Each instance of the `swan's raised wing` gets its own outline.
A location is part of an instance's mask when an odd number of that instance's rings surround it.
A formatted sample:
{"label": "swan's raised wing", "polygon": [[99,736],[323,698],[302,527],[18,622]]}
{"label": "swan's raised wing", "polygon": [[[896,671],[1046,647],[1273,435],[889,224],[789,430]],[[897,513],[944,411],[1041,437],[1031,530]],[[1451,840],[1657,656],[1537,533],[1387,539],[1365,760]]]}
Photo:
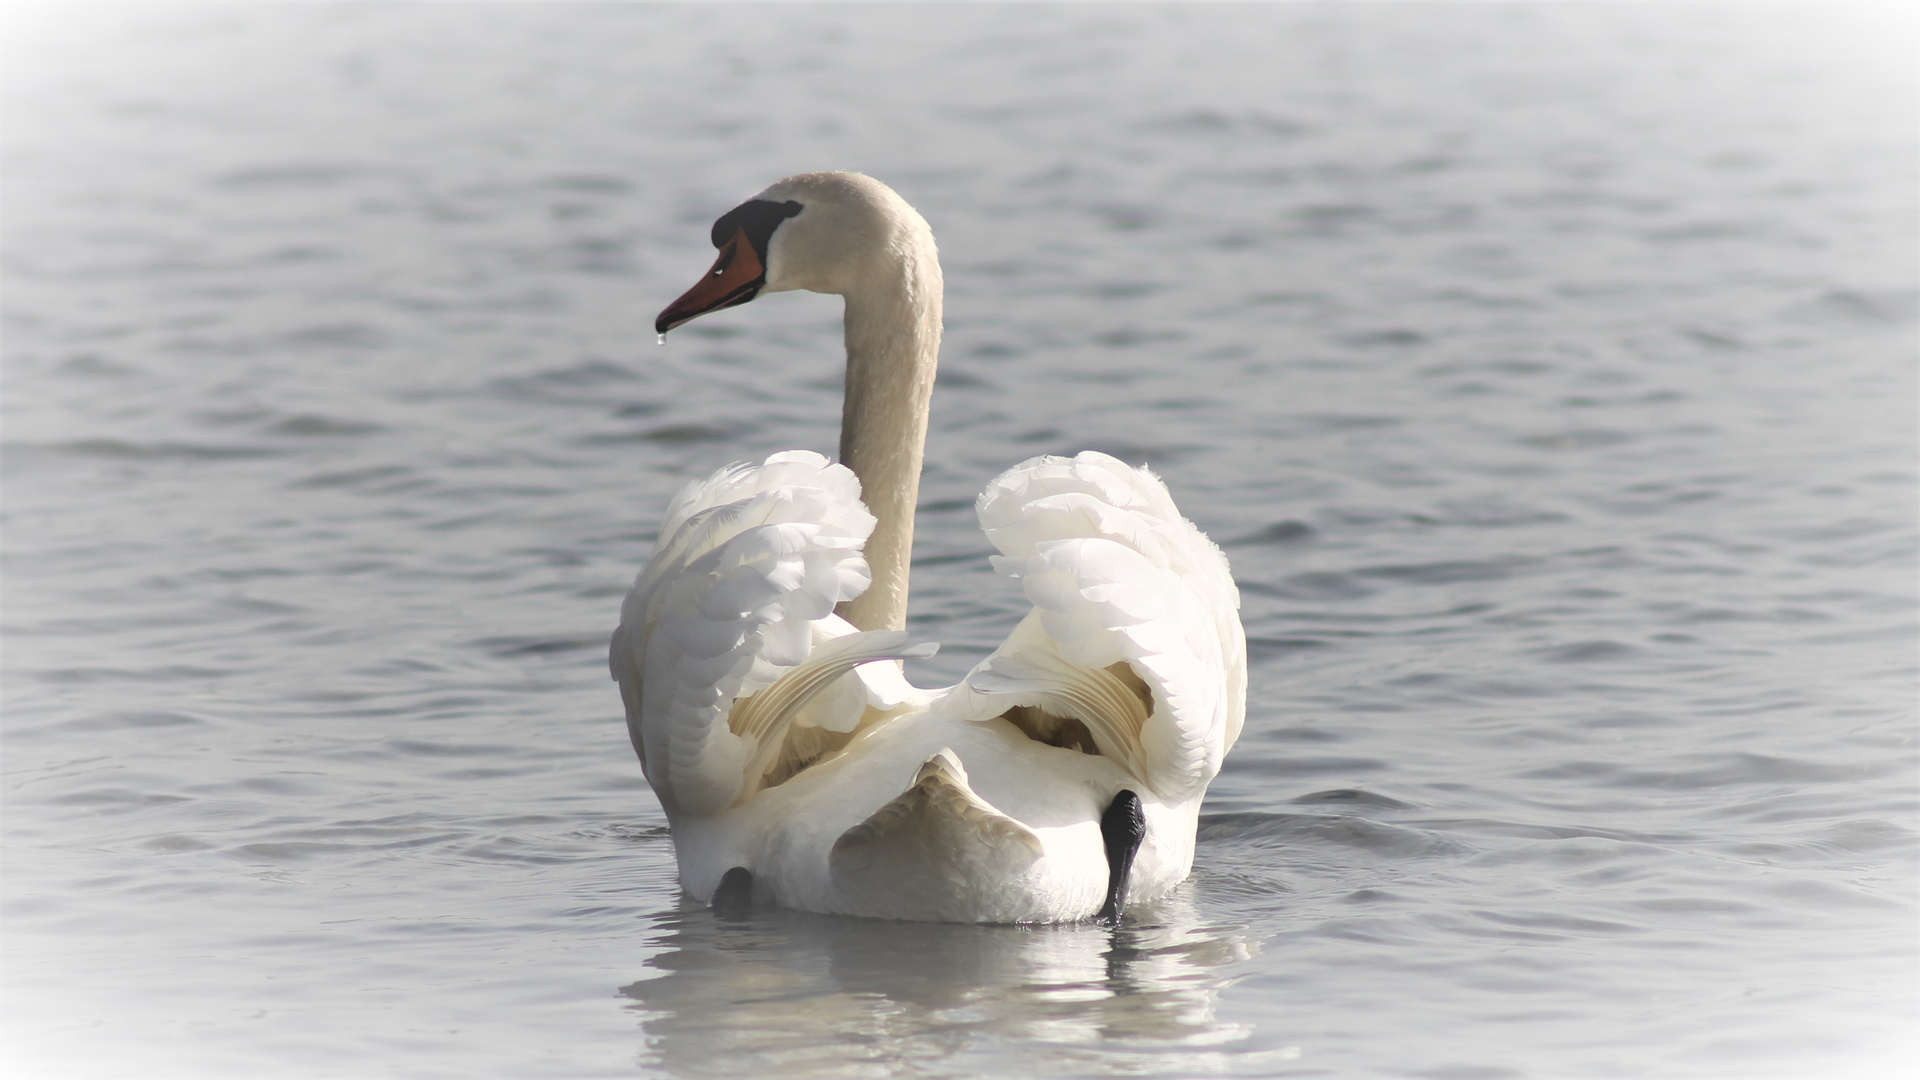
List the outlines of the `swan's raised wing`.
{"label": "swan's raised wing", "polygon": [[700,815],[721,810],[838,743],[866,717],[869,707],[888,708],[912,692],[890,664],[863,679],[842,677],[870,661],[931,654],[929,646],[908,647],[904,632],[861,633],[832,613],[835,604],[859,595],[871,581],[861,548],[874,526],[851,471],[810,451],[774,454],[761,464],[732,466],[687,487],[670,503],[655,551],[627,597],[610,649],[610,669],[625,702],[629,734],[651,784],[668,809]]}
{"label": "swan's raised wing", "polygon": [[992,560],[1001,572],[1020,581],[1034,608],[999,649],[957,686],[947,705],[983,719],[1016,708],[1013,718],[1029,727],[1068,717],[1081,722],[1101,753],[1116,760],[1156,794],[1167,799],[1192,796],[1212,779],[1243,724],[1245,701],[1245,640],[1238,614],[1239,598],[1224,556],[1210,540],[1180,514],[1159,478],[1102,453],[1084,452],[1073,458],[1041,457],[1016,466],[991,483],[977,502],[979,521],[1001,555]]}

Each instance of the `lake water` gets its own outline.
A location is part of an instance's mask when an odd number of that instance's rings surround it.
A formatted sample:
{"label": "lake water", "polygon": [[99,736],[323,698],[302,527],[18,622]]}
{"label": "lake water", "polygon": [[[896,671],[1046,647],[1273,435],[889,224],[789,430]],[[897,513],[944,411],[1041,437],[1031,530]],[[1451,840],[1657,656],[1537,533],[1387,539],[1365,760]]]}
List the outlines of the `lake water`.
{"label": "lake water", "polygon": [[[7,48],[5,231],[5,1025],[13,1075],[104,1077],[1818,1077],[1901,1075],[1920,1029],[1920,748],[1916,748],[1916,140],[1912,21],[1895,8],[1372,4],[1329,6],[233,6],[16,10]],[[1234,563],[1252,655],[1248,725],[1209,796],[1192,881],[1125,929],[928,926],[775,914],[727,925],[679,895],[664,821],[627,744],[604,644],[671,492],[727,461],[837,442],[839,302],[789,293],[698,322],[656,347],[650,320],[709,264],[708,222],[781,175],[853,167],[887,180],[930,219],[943,249],[949,319],[920,514],[912,629],[946,646],[910,676],[945,683],[987,652],[1019,615],[1019,593],[989,570],[970,500],[992,474],[1032,454],[1098,448],[1153,466]]]}

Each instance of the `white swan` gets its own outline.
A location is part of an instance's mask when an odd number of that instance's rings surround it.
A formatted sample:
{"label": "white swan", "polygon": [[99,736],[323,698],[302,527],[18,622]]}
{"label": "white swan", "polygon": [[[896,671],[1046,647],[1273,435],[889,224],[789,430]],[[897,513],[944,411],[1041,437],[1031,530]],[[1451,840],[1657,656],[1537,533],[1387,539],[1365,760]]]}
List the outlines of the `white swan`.
{"label": "white swan", "polygon": [[917,690],[889,660],[932,654],[903,633],[913,520],[941,327],[942,277],[926,221],[886,185],[856,173],[810,173],[782,180],[718,219],[711,234],[720,255],[708,275],[658,316],[660,332],[764,292],[799,289],[844,295],[847,371],[839,465],[808,451],[785,452],[687,486],[669,506],[656,549],[625,601],[609,654],[635,749],[669,819],[684,888],[729,914],[759,903],[850,915],[975,922],[1054,922],[1118,916],[1128,902],[1164,894],[1189,873],[1201,797],[1242,727],[1246,654],[1235,586],[1221,552],[1178,512],[1158,478],[1103,454],[1032,458],[991,482],[976,506],[1002,574],[1018,580],[1034,607],[999,649],[950,689]]}

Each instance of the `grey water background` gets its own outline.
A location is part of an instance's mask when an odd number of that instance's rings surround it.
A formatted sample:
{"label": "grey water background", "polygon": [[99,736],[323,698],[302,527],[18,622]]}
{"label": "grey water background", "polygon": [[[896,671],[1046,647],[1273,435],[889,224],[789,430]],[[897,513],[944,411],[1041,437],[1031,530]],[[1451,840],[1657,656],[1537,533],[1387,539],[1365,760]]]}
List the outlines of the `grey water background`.
{"label": "grey water background", "polygon": [[[5,1027],[15,1075],[180,1077],[764,1076],[1841,1077],[1894,1074],[1913,1052],[1917,968],[1915,672],[1915,119],[1911,21],[1890,8],[1702,6],[239,6],[37,9],[7,34],[4,205]],[[838,301],[781,294],[653,340],[651,317],[707,267],[710,219],[782,174],[855,167],[894,184],[934,225],[948,278],[947,329],[921,510],[912,627],[946,649],[909,673],[924,685],[952,680],[1013,625],[1019,594],[990,573],[970,499],[996,471],[1033,454],[1096,447],[1161,470],[1187,514],[1224,544],[1242,588],[1252,667],[1248,726],[1209,796],[1192,882],[1123,929],[920,926],[778,914],[727,926],[679,895],[663,820],[626,743],[603,644],[671,492],[727,461],[837,441]]]}

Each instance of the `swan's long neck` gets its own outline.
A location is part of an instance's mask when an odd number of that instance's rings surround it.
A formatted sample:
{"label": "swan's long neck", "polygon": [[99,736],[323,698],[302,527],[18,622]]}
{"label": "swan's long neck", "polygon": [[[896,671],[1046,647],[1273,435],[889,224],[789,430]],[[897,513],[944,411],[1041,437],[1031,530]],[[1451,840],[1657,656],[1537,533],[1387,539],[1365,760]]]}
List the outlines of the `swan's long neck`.
{"label": "swan's long neck", "polygon": [[839,458],[860,478],[864,500],[878,522],[865,550],[874,581],[862,595],[839,606],[840,614],[861,630],[904,629],[915,512],[941,333],[943,281],[932,239],[922,226],[889,247],[888,265],[865,278],[863,287],[845,291],[846,386]]}

